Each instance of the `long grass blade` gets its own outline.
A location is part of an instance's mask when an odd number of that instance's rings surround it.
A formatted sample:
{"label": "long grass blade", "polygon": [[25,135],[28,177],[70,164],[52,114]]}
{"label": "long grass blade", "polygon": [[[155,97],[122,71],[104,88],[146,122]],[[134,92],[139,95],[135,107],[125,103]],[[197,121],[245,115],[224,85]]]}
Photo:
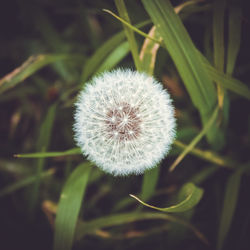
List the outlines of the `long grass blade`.
{"label": "long grass blade", "polygon": [[159,166],[157,166],[150,170],[145,173],[143,177],[142,189],[141,193],[141,197],[142,199],[147,201],[154,193],[158,180],[160,170]]}
{"label": "long grass blade", "polygon": [[[224,72],[224,63],[225,65],[224,59],[225,55],[224,36],[224,30],[225,22],[224,24],[225,14],[226,4],[226,0],[220,0],[218,1],[214,1],[213,6],[213,34],[214,64],[216,69],[221,72]],[[220,125],[224,132],[227,126],[229,110],[229,101],[227,93],[225,89],[217,82],[217,86],[218,104],[222,112],[221,111],[220,123],[217,123],[217,126]],[[221,144],[216,148],[221,149],[225,142],[225,133],[222,133],[223,138],[220,140]]]}
{"label": "long grass blade", "polygon": [[129,46],[128,42],[122,42],[118,47],[113,50],[111,54],[107,57],[96,71],[95,73],[100,73],[106,70],[110,70],[118,64],[122,59],[126,57],[126,56],[129,52]]}
{"label": "long grass blade", "polygon": [[[57,105],[55,104],[48,109],[48,112],[40,128],[40,133],[37,142],[37,150],[46,151],[49,145],[53,126],[55,118]],[[39,195],[39,189],[41,181],[41,176],[45,163],[45,159],[42,158],[37,160],[37,167],[36,171],[37,177],[33,187],[31,190],[30,205],[29,210],[30,208],[30,214],[31,220],[34,215]]]}
{"label": "long grass blade", "polygon": [[209,130],[216,120],[218,113],[219,108],[217,107],[209,120],[202,130],[191,142],[183,151],[177,158],[170,167],[169,170],[169,171],[173,171],[176,167],[184,158],[199,142],[205,135]]}
{"label": "long grass blade", "polygon": [[224,199],[223,203],[223,207],[221,212],[221,216],[218,233],[217,249],[219,250],[222,249],[223,245],[230,228],[237,203],[240,186],[241,178],[244,171],[244,168],[240,168],[234,172],[228,179],[226,186]]}
{"label": "long grass blade", "polygon": [[151,213],[147,212],[139,212],[141,213],[135,212],[137,213],[126,213],[116,214],[99,218],[90,221],[86,221],[82,223],[79,223],[79,226],[77,227],[76,236],[76,240],[80,240],[83,237],[88,234],[94,234],[96,231],[106,227],[121,225],[128,223],[144,220],[165,220],[177,223],[182,225],[188,228],[195,233],[195,234],[199,239],[205,243],[207,243],[207,239],[205,237],[199,230],[189,223],[177,217],[168,214],[156,212]]}
{"label": "long grass blade", "polygon": [[[133,30],[129,29],[125,24],[124,26],[124,30],[129,44],[133,59],[137,70],[140,70],[140,63],[139,58],[138,47]],[[123,0],[115,0],[115,3],[118,10],[119,14],[121,17],[122,18],[129,23],[130,23],[130,19],[124,2]]]}
{"label": "long grass blade", "polygon": [[228,41],[227,56],[226,73],[229,74],[233,74],[234,69],[237,57],[239,52],[241,41],[241,29],[242,15],[242,11],[240,7],[231,5],[230,7],[229,5],[229,15],[228,20],[229,20]]}
{"label": "long grass blade", "polygon": [[36,72],[49,64],[64,60],[70,59],[70,56],[66,55],[46,54],[42,54],[40,55],[32,56],[27,59],[22,65],[11,72],[1,79],[0,80],[0,94],[1,94],[17,85]]}
{"label": "long grass blade", "polygon": [[185,192],[186,196],[186,198],[181,202],[176,205],[170,206],[171,207],[162,208],[150,205],[144,202],[137,197],[131,194],[130,195],[130,196],[138,201],[145,206],[149,207],[150,208],[158,210],[163,212],[174,213],[184,212],[189,210],[199,203],[200,199],[201,199],[203,194],[203,190],[202,189],[197,187],[192,183],[188,183],[184,185],[181,191],[181,192]]}
{"label": "long grass blade", "polygon": [[[190,154],[194,155],[200,158],[209,162],[217,165],[223,167],[231,169],[236,168],[234,167],[238,164],[231,159],[220,156],[214,152],[212,151],[206,150],[202,150],[198,148],[194,148],[190,150]],[[174,142],[174,146],[175,146],[181,149],[185,149],[189,146],[177,140]]]}
{"label": "long grass blade", "polygon": [[[213,81],[218,82],[218,85],[219,84],[226,89],[230,90],[235,93],[240,95],[245,98],[250,99],[250,90],[247,85],[246,85],[239,80],[234,78],[229,75],[222,72],[221,72],[213,67],[200,51],[196,50],[200,57],[203,68],[205,69],[210,79],[211,79],[210,84],[213,84]],[[123,20],[124,25],[125,24],[136,32],[144,37],[149,39],[157,43],[161,46],[166,49],[166,46],[162,43],[161,39],[156,39],[141,31],[136,27],[129,24]]]}
{"label": "long grass blade", "polygon": [[[0,197],[11,194],[12,193],[33,183],[37,180],[37,176],[36,175],[34,176],[30,176],[28,177],[15,182],[14,183],[9,185],[5,187],[0,190]],[[40,178],[42,179],[49,176],[53,175],[55,173],[55,169],[49,169],[48,171],[42,172]]]}
{"label": "long grass blade", "polygon": [[[123,30],[115,35],[107,41],[99,48],[95,51],[95,52],[85,64],[83,70],[81,78],[81,80],[83,83],[87,81],[91,75],[95,73],[97,69],[101,67],[101,65],[112,51],[116,48],[123,42],[125,38],[125,34]],[[134,26],[139,28],[143,27],[148,24],[152,22],[148,20],[147,20],[136,25]]]}
{"label": "long grass blade", "polygon": [[99,48],[94,53],[85,64],[83,68],[81,79],[81,80],[83,83],[88,80],[91,75],[92,75],[105,59],[113,50],[115,48],[122,43],[122,42],[125,38],[125,36],[124,32],[119,32],[119,33],[115,35],[107,41]]}
{"label": "long grass blade", "polygon": [[[216,94],[215,89],[207,73],[202,66],[194,45],[183,24],[171,5],[170,1],[158,0],[149,1],[143,0],[143,4],[149,15],[151,16],[152,20],[163,39],[165,45],[176,66],[177,69],[188,91],[193,103],[200,113],[203,124],[204,126],[206,124],[216,104]],[[218,136],[219,132],[217,128],[213,126],[207,135],[208,140],[212,145],[216,146],[220,137]]]}
{"label": "long grass blade", "polygon": [[239,80],[234,78],[229,75],[219,71],[212,67],[204,57],[202,60],[203,61],[203,65],[205,66],[210,78],[215,81],[222,86],[238,94],[247,99],[250,99],[250,90],[247,85],[246,85]]}
{"label": "long grass blade", "polygon": [[61,157],[65,156],[81,154],[81,152],[80,148],[74,148],[61,152],[40,152],[24,154],[15,154],[14,157],[21,158],[42,158],[57,157]]}
{"label": "long grass blade", "polygon": [[217,69],[221,71],[224,71],[224,59],[225,55],[224,38],[224,19],[225,13],[226,1],[224,0],[217,0],[219,1],[214,1],[213,12],[213,38],[214,58],[214,64]]}
{"label": "long grass blade", "polygon": [[152,38],[156,40],[160,40],[161,38],[159,34],[156,30],[155,26],[153,26],[150,30],[148,34],[148,36],[151,38],[145,38],[143,45],[141,49],[139,57],[141,62],[141,70],[145,72],[150,75],[153,75],[154,71],[156,58],[158,50],[160,46],[159,44],[154,42],[152,39]]}
{"label": "long grass blade", "polygon": [[91,168],[91,163],[86,162],[79,165],[72,173],[64,186],[61,194],[56,216],[55,225],[54,245],[53,250],[71,250],[73,243],[75,231],[77,220],[82,202],[87,184]]}

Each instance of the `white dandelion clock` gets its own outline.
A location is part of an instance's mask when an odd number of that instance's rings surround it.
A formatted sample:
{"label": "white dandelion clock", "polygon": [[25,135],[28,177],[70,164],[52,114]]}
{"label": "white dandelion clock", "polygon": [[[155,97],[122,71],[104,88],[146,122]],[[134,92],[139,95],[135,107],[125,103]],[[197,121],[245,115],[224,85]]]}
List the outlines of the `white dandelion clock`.
{"label": "white dandelion clock", "polygon": [[85,156],[106,172],[116,175],[141,174],[146,170],[152,168],[161,160],[165,157],[175,137],[175,129],[176,125],[174,115],[174,109],[169,95],[155,79],[145,74],[127,69],[127,70],[118,69],[111,72],[106,72],[96,77],[90,82],[86,84],[84,89],[80,94],[76,106],[75,121],[74,128],[76,141]]}

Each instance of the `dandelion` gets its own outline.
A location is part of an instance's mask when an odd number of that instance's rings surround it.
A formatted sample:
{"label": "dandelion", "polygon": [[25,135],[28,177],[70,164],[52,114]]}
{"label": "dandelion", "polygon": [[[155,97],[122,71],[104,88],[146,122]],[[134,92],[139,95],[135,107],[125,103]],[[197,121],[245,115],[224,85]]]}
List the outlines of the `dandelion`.
{"label": "dandelion", "polygon": [[106,72],[96,77],[90,82],[86,84],[84,89],[80,94],[76,105],[75,122],[74,126],[75,136],[75,140],[85,156],[106,172],[116,175],[140,174],[156,165],[159,161],[163,159],[169,150],[175,136],[175,126],[174,109],[169,94],[163,89],[162,85],[153,78],[144,73],[141,73],[127,69],[125,70],[119,69],[111,72]]}

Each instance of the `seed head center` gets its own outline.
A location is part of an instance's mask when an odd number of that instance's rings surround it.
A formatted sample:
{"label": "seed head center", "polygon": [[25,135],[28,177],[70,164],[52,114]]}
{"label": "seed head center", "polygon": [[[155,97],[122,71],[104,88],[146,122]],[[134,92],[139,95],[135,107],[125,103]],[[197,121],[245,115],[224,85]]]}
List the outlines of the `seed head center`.
{"label": "seed head center", "polygon": [[133,107],[129,104],[124,102],[113,108],[108,110],[106,116],[107,118],[105,122],[106,124],[106,131],[108,135],[108,138],[112,138],[116,139],[120,141],[127,140],[131,140],[135,139],[140,135],[141,131],[140,127],[141,121],[141,120],[138,115],[139,109],[135,107]]}

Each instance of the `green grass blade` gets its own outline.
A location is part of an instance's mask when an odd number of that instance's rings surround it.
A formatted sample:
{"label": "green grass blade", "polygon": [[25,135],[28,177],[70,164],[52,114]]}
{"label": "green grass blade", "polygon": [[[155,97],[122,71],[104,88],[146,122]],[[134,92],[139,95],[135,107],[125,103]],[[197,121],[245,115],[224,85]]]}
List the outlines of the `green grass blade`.
{"label": "green grass blade", "polygon": [[[165,45],[176,66],[177,69],[188,91],[194,105],[200,112],[203,124],[206,124],[216,104],[216,92],[211,80],[205,70],[201,65],[201,61],[194,45],[179,17],[175,12],[174,9],[169,1],[161,0],[151,0],[153,1],[142,0],[144,6],[149,15],[151,16],[152,20],[163,39]],[[214,145],[218,144],[218,132],[214,126],[207,135],[208,141]]]}
{"label": "green grass blade", "polygon": [[243,168],[240,168],[234,172],[228,179],[226,186],[224,199],[223,203],[223,207],[221,212],[221,216],[219,224],[218,236],[217,247],[218,250],[222,249],[224,241],[225,241],[227,234],[229,231],[230,227],[236,207],[237,203],[240,186],[241,179],[243,172]]}
{"label": "green grass blade", "polygon": [[[138,47],[133,30],[129,29],[126,25],[123,25],[126,36],[129,44],[133,59],[137,70],[140,70],[140,63],[139,58]],[[121,17],[122,18],[129,23],[130,23],[130,19],[124,2],[123,0],[115,0],[115,3],[118,10],[119,14]]]}
{"label": "green grass blade", "polygon": [[[224,29],[225,23],[224,23],[226,3],[226,0],[220,0],[218,1],[214,1],[213,6],[213,42],[214,62],[215,68],[219,70],[220,72],[224,72],[224,63],[225,65],[224,59],[225,55],[224,36]],[[221,123],[218,123],[223,129],[224,132],[227,126],[229,110],[229,101],[227,93],[221,85],[217,82],[216,81],[217,85],[218,105],[222,111],[222,116]],[[224,143],[225,139],[226,138],[222,138],[221,143],[218,148],[221,148]],[[223,136],[224,137],[225,136],[223,132]]]}
{"label": "green grass blade", "polygon": [[183,151],[177,158],[170,167],[169,170],[169,171],[173,171],[176,167],[184,158],[197,144],[209,130],[216,120],[218,115],[218,112],[219,108],[217,107],[211,117],[208,121],[207,123],[202,130],[191,142]]}
{"label": "green grass blade", "polygon": [[199,203],[200,199],[201,199],[203,194],[203,190],[202,189],[197,187],[192,183],[186,183],[182,188],[181,193],[185,192],[186,197],[184,200],[176,205],[175,205],[165,208],[156,207],[148,204],[144,202],[137,197],[133,195],[129,195],[134,198],[142,204],[150,208],[158,210],[163,212],[174,213],[184,212],[187,211],[192,208]]}
{"label": "green grass blade", "polygon": [[19,83],[20,83],[33,74],[37,71],[46,66],[49,64],[68,59],[70,58],[69,56],[65,55],[41,54],[42,55],[33,56],[29,57],[22,65],[1,79],[0,80],[0,94],[4,93],[7,90],[14,87],[15,86]]}
{"label": "green grass blade", "polygon": [[[37,175],[33,176],[30,176],[28,177],[15,182],[15,183],[9,185],[5,187],[0,190],[0,197],[11,194],[12,193],[33,183],[37,180]],[[55,172],[55,170],[53,169],[49,169],[48,171],[44,172],[42,172],[40,178],[42,179],[49,176],[53,175]]]}
{"label": "green grass blade", "polygon": [[[212,88],[211,84],[204,84],[210,81],[206,78],[208,78],[201,68],[199,64],[199,59],[196,52],[195,53],[195,48],[186,30],[181,22],[180,18],[176,15],[172,6],[169,1],[156,0],[150,1],[142,0],[143,3],[158,31],[161,35],[163,39],[164,43],[172,58],[175,63],[178,70],[189,91],[192,98],[193,102],[197,108],[202,107],[205,111],[208,104],[211,106],[214,98],[213,96],[211,101],[208,96],[210,92],[214,93],[214,89]],[[208,92],[206,94],[206,86],[210,86]],[[190,88],[193,87],[191,92]]]}
{"label": "green grass blade", "polygon": [[118,64],[122,59],[126,57],[126,56],[129,52],[129,46],[128,42],[122,42],[118,47],[113,50],[111,54],[109,54],[109,55],[100,66],[96,71],[96,73],[99,73],[108,70],[110,70]]}
{"label": "green grass blade", "polygon": [[141,197],[143,200],[147,200],[153,195],[156,188],[156,187],[158,180],[160,170],[159,166],[157,166],[152,169],[146,172],[143,177],[142,189],[141,193]]}
{"label": "green grass blade", "polygon": [[[210,84],[213,84],[212,80],[213,81],[218,82],[221,86],[248,99],[250,99],[250,90],[247,85],[246,85],[237,79],[234,78],[229,75],[219,71],[212,66],[206,58],[202,55],[200,51],[197,50],[198,55],[199,54],[203,67],[206,71],[210,79],[211,79]],[[156,39],[141,31],[137,28],[134,26],[130,25],[123,20],[123,23],[126,23],[127,26],[130,27],[136,32],[144,37],[149,39],[160,45],[164,48],[166,48],[165,46],[160,39]]]}
{"label": "green grass blade", "polygon": [[219,169],[217,166],[208,166],[206,167],[192,176],[189,181],[195,184],[195,185],[199,185],[210,177],[216,173]]}
{"label": "green grass blade", "polygon": [[122,42],[125,38],[125,36],[124,32],[119,32],[119,33],[115,35],[107,41],[99,48],[95,51],[95,52],[85,64],[83,70],[81,78],[81,80],[83,83],[87,81],[91,75],[92,75],[105,59],[113,50],[115,48],[122,43]]}
{"label": "green grass blade", "polygon": [[[34,25],[35,25],[40,28],[37,30],[40,34],[41,37],[43,41],[53,53],[69,53],[72,51],[71,48],[71,43],[66,43],[66,42],[65,38],[63,38],[60,32],[58,32],[52,21],[46,11],[42,10],[41,8],[37,8],[37,5],[29,5],[32,10],[32,14]],[[68,82],[73,81],[76,73],[75,68],[63,61],[59,61],[52,65],[54,69],[62,78]]]}
{"label": "green grass blade", "polygon": [[48,147],[51,136],[53,124],[55,119],[57,105],[55,104],[51,105],[48,110],[45,118],[40,128],[39,135],[37,142],[37,149],[42,149],[42,148],[46,149]]}
{"label": "green grass blade", "polygon": [[[154,41],[159,44],[162,45],[161,42],[162,38],[160,37],[158,32],[156,31],[155,26],[152,27],[149,33],[150,34],[147,34],[142,31],[135,26],[131,25],[131,24],[115,14],[112,11],[105,9],[102,10],[110,14],[125,25],[127,27],[144,37],[149,39],[150,40]],[[175,7],[175,12],[178,13],[184,9],[188,6],[196,3],[202,0],[195,0],[193,1],[189,1],[181,4]],[[152,44],[147,44],[150,43],[146,40],[145,42],[144,40],[145,47],[149,47],[147,50],[148,52],[156,54],[156,52],[155,51],[150,52],[149,48],[151,48],[154,50],[154,45]],[[144,53],[144,49],[142,48],[140,55],[140,59],[141,61]],[[155,49],[156,50],[159,48],[157,47]],[[144,71],[148,72],[147,70]]]}
{"label": "green grass blade", "polygon": [[[112,51],[120,45],[125,39],[125,35],[124,31],[118,33],[111,38],[107,41],[99,48],[96,51],[85,64],[83,70],[81,78],[81,80],[83,83],[87,81],[90,77],[92,75],[96,72],[97,69],[101,67],[101,65]],[[151,22],[149,21],[144,21],[134,26],[138,27],[143,27],[149,23]]]}
{"label": "green grass blade", "polygon": [[96,231],[106,227],[121,225],[128,223],[144,220],[156,220],[158,219],[170,221],[180,224],[188,228],[194,232],[198,238],[204,242],[208,242],[207,241],[204,235],[192,225],[181,219],[177,217],[167,214],[155,212],[151,213],[145,212],[134,212],[132,213],[124,213],[116,214],[99,218],[90,221],[86,221],[78,224],[80,225],[77,227],[76,236],[76,240],[79,240],[87,234],[94,234]]}
{"label": "green grass blade", "polygon": [[73,155],[81,154],[81,152],[80,148],[74,148],[61,152],[40,152],[24,154],[15,154],[14,157],[21,158],[44,158],[55,157],[59,157]]}
{"label": "green grass blade", "polygon": [[[217,165],[222,167],[231,168],[229,169],[236,168],[234,167],[238,164],[231,159],[220,156],[214,152],[213,151],[203,150],[202,150],[198,148],[194,148],[190,150],[190,154],[194,155],[200,158],[209,162]],[[174,146],[181,149],[185,149],[189,146],[177,140],[174,142]]]}
{"label": "green grass blade", "polygon": [[225,0],[221,0],[217,1],[214,1],[213,12],[213,38],[214,58],[214,64],[217,69],[221,71],[224,71],[224,57],[225,53],[224,42],[224,24],[225,4],[226,4]]}
{"label": "green grass blade", "polygon": [[247,85],[246,85],[237,79],[234,78],[229,75],[219,71],[212,67],[204,57],[203,59],[203,63],[206,68],[207,72],[209,73],[209,77],[225,88],[226,88],[238,94],[247,99],[250,99],[250,90]]}
{"label": "green grass blade", "polygon": [[[46,116],[40,128],[39,135],[37,142],[37,150],[46,151],[49,145],[52,129],[54,123],[56,112],[56,103],[49,108]],[[42,158],[37,160],[37,168],[36,170],[37,178],[31,191],[30,204],[30,208],[29,206],[31,218],[33,217],[37,203],[39,195],[39,189],[41,181],[41,176],[45,163],[45,159]]]}
{"label": "green grass blade", "polygon": [[229,22],[228,41],[227,56],[226,73],[229,74],[233,74],[234,69],[237,57],[237,56],[239,52],[241,41],[241,31],[242,13],[241,9],[237,6],[230,6],[229,9]]}
{"label": "green grass blade", "polygon": [[91,168],[91,163],[86,162],[79,165],[72,173],[68,179],[64,186],[61,194],[55,221],[55,226],[54,245],[53,250],[69,250],[72,248],[74,237],[77,220],[79,213],[84,194],[87,184]]}
{"label": "green grass blade", "polygon": [[[224,58],[225,58],[224,33],[224,28],[225,24],[224,20],[225,18],[226,0],[221,0],[217,1],[214,1],[213,6],[213,53],[214,65],[216,69],[220,72],[224,72],[224,67],[225,63]],[[220,145],[218,145],[217,150],[223,147],[225,143],[225,131],[228,124],[229,112],[229,98],[227,92],[224,88],[220,83],[216,81],[217,87],[218,104],[221,110],[220,121],[217,125],[221,127],[221,132],[222,130],[221,136]]]}
{"label": "green grass blade", "polygon": [[141,63],[141,70],[145,72],[150,75],[153,75],[154,71],[156,58],[158,50],[160,46],[159,44],[152,40],[152,38],[156,40],[160,40],[161,38],[154,25],[150,30],[148,34],[148,36],[151,38],[145,38],[144,42],[139,55]]}

